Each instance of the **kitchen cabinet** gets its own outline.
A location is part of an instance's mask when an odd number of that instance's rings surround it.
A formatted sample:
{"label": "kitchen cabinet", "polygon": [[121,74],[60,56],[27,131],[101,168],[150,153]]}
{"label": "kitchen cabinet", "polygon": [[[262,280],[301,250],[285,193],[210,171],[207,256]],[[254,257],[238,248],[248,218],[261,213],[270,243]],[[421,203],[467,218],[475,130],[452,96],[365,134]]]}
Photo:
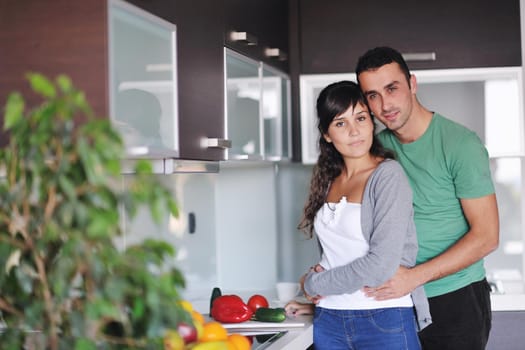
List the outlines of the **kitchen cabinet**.
{"label": "kitchen cabinet", "polygon": [[225,4],[225,24],[224,28],[225,38],[225,46],[255,60],[261,61],[284,72],[289,72],[288,16],[289,10],[287,1],[277,0],[224,0]]}
{"label": "kitchen cabinet", "polygon": [[523,349],[523,345],[525,341],[525,335],[522,326],[525,321],[525,311],[504,311],[500,312],[492,312],[492,328],[487,346],[487,350],[497,350],[501,349],[510,350],[516,350]]}
{"label": "kitchen cabinet", "polygon": [[521,66],[520,23],[520,7],[519,0],[509,0],[496,4],[488,0],[473,0],[457,1],[451,0],[427,2],[428,1],[408,0],[401,3],[383,0],[360,3],[357,7],[354,2],[342,0],[300,0],[298,8],[300,20],[300,40],[301,74],[353,72],[359,56],[370,48],[377,46],[390,46],[405,54],[435,54],[435,59],[420,58],[408,62],[411,69]]}
{"label": "kitchen cabinet", "polygon": [[[0,45],[2,52],[0,66],[0,96],[5,97],[9,91],[17,90],[28,96],[29,89],[23,77],[26,71],[36,71],[52,77],[61,73],[69,75],[77,87],[84,91],[97,116],[106,117],[111,113],[110,94],[109,39],[108,0],[74,1],[59,0],[50,2],[29,0],[24,2],[6,1],[0,2]],[[222,1],[187,0],[167,1],[156,0],[150,1],[137,0],[129,2],[177,26],[177,66],[179,126],[179,158],[215,161],[225,159],[224,88],[223,28],[224,22]],[[27,104],[33,104],[39,100],[36,96],[30,96]],[[7,135],[1,138],[5,142]]]}
{"label": "kitchen cabinet", "polygon": [[291,154],[290,119],[290,79],[286,74],[271,67],[260,61],[254,60],[229,49],[225,49],[226,71],[226,109],[228,138],[233,142],[227,159],[274,160],[289,159]]}
{"label": "kitchen cabinet", "polygon": [[269,66],[263,63],[262,68],[262,107],[261,112],[264,125],[264,152],[266,159],[271,160],[291,159],[292,154],[291,135],[291,115],[290,104],[291,94],[290,79],[288,75]]}
{"label": "kitchen cabinet", "polygon": [[113,124],[122,136],[128,157],[179,157],[178,128],[176,38],[176,26],[132,5],[120,0],[110,0],[109,5],[108,18],[109,26],[109,75],[110,117]]}
{"label": "kitchen cabinet", "polygon": [[[157,0],[151,1],[135,0],[136,5],[143,7],[152,13],[164,18],[177,25],[178,71],[179,93],[179,126],[180,148],[181,157],[186,159],[209,160],[226,160],[226,149],[227,145],[224,109],[225,92],[224,85],[224,0],[211,1],[207,0],[181,0],[169,1]],[[211,142],[211,147],[207,147],[207,139]]]}

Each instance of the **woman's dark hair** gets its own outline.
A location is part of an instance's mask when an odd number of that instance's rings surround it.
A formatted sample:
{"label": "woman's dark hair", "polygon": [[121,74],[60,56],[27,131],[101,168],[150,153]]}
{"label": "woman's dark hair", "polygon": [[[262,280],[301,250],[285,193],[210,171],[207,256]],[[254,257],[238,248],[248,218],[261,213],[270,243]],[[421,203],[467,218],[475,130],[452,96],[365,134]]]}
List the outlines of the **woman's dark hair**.
{"label": "woman's dark hair", "polygon": [[410,72],[408,66],[401,53],[394,49],[389,47],[376,47],[365,52],[358,60],[355,71],[357,78],[358,83],[359,81],[359,76],[362,72],[371,70],[375,70],[383,66],[394,62],[398,64],[405,76],[410,87]]}
{"label": "woman's dark hair", "polygon": [[[309,196],[303,211],[303,216],[298,226],[299,229],[306,233],[309,237],[313,237],[313,222],[317,211],[321,208],[324,203],[331,183],[342,171],[344,164],[342,156],[336,149],[332,143],[327,142],[323,136],[327,133],[332,120],[346,111],[351,107],[361,104],[368,109],[367,100],[356,83],[349,81],[340,81],[326,86],[320,93],[317,100],[317,112],[319,136],[318,144],[320,153],[312,174]],[[385,158],[394,158],[393,152],[385,149],[375,135],[374,136],[370,152],[374,156]],[[375,132],[375,122],[371,114],[372,121],[374,124],[374,134]]]}

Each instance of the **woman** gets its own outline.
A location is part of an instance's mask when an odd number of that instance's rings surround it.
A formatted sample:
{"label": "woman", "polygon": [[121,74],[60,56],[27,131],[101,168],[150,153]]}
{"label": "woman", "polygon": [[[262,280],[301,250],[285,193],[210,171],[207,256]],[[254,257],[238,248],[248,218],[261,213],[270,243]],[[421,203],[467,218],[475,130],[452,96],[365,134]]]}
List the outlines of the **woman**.
{"label": "woman", "polygon": [[[316,350],[331,349],[420,349],[414,311],[416,304],[421,321],[420,328],[429,323],[428,305],[422,289],[417,290],[414,294],[386,301],[378,301],[367,297],[361,289],[366,286],[378,286],[388,280],[400,265],[411,266],[415,264],[417,245],[415,226],[413,221],[412,192],[407,179],[401,167],[393,158],[393,154],[383,148],[374,135],[375,124],[367,106],[365,98],[357,84],[349,81],[341,81],[328,86],[321,91],[317,103],[320,154],[312,176],[310,192],[299,228],[312,237],[315,232],[322,249],[321,261],[302,278],[306,298],[315,304],[314,317],[314,343]],[[309,308],[304,305],[292,302],[285,307],[289,313],[307,313]]]}

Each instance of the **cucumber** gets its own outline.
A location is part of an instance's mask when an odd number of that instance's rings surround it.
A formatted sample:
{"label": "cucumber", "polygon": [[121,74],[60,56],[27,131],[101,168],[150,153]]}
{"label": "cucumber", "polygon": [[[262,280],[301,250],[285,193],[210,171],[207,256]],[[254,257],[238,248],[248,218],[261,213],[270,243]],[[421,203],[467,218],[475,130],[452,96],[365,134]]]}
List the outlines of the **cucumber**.
{"label": "cucumber", "polygon": [[221,289],[218,287],[214,287],[211,294],[210,301],[210,308],[209,313],[211,316],[211,311],[213,304],[214,300],[222,295]]}
{"label": "cucumber", "polygon": [[262,307],[257,309],[254,315],[253,319],[257,321],[264,322],[283,322],[286,318],[286,313],[284,309],[285,308],[268,308]]}

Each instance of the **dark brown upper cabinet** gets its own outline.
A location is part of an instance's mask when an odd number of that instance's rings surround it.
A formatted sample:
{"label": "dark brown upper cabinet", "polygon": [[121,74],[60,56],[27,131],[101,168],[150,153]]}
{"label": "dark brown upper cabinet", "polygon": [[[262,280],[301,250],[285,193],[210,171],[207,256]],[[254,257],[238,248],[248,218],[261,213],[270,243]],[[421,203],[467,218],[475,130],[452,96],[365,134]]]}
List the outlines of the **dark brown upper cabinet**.
{"label": "dark brown upper cabinet", "polygon": [[225,46],[242,54],[248,57],[262,62],[287,73],[289,72],[289,35],[288,16],[289,12],[288,1],[280,0],[224,0],[225,4],[225,25],[224,29],[225,41]]}
{"label": "dark brown upper cabinet", "polygon": [[[390,46],[405,54],[424,54],[422,60],[408,60],[411,69],[430,69],[480,67],[521,66],[520,11],[519,0],[507,0],[497,3],[487,0],[454,0],[432,1],[406,0],[401,2],[381,0],[359,2],[344,0],[299,0],[301,74],[353,72],[359,56],[370,48],[378,46]],[[433,54],[434,60],[423,59]]]}
{"label": "dark brown upper cabinet", "polygon": [[204,147],[202,141],[208,139],[218,141],[220,145],[226,134],[224,107],[225,92],[224,87],[224,0],[176,0],[172,1],[158,0],[134,0],[132,2],[154,14],[164,18],[177,25],[178,70],[179,94],[179,130],[181,157],[188,159],[207,160],[226,160],[225,150],[220,147]]}
{"label": "dark brown upper cabinet", "polygon": [[[108,19],[108,0],[77,1],[61,0],[50,1],[26,0],[24,1],[0,1],[0,46],[2,50],[0,57],[0,94],[3,104],[9,91],[17,90],[29,96],[29,104],[37,103],[37,97],[30,96],[28,85],[23,75],[29,71],[40,72],[52,78],[61,73],[70,76],[76,86],[85,92],[89,102],[98,116],[107,117],[110,113]],[[206,147],[205,140],[218,141],[219,146],[225,135],[224,100],[224,5],[222,1],[188,0],[165,1],[161,0],[136,0],[128,2],[177,26],[177,61],[179,136],[180,158],[199,160],[225,160],[225,151],[222,147]]]}

